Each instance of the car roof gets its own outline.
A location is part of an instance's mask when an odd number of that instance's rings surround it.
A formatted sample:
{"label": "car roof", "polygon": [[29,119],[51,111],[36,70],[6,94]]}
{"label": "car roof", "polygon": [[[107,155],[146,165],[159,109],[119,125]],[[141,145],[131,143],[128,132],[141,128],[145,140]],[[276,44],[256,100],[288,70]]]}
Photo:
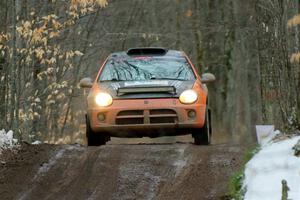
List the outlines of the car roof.
{"label": "car roof", "polygon": [[115,52],[109,55],[109,58],[124,58],[129,57],[127,58],[138,56],[153,56],[168,57],[183,58],[185,54],[181,51],[175,50],[171,50],[164,48],[155,48],[150,47],[146,48],[132,48],[127,51],[123,51]]}

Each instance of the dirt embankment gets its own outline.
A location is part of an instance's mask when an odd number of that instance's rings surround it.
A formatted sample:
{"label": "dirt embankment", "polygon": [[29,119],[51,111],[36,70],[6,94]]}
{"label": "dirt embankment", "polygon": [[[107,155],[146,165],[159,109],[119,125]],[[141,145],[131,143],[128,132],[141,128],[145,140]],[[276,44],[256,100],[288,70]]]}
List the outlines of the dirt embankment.
{"label": "dirt embankment", "polygon": [[87,147],[76,145],[39,145],[35,146],[29,145],[23,145],[17,152],[3,153],[0,157],[0,199],[38,200],[43,199],[86,199],[90,200],[125,199],[158,199],[169,200],[180,199],[184,200],[195,199],[199,200],[212,199],[219,199],[226,193],[228,180],[233,171],[238,168],[243,150],[238,146],[223,145],[195,146],[189,143],[171,144],[108,145],[100,147]]}

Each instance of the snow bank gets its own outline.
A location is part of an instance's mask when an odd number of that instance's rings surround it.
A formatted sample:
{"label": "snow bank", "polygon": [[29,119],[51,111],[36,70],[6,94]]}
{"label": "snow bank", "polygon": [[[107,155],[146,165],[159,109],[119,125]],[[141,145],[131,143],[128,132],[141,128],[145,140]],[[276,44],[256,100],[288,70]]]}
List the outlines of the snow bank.
{"label": "snow bank", "polygon": [[42,144],[42,142],[38,140],[35,141],[30,144],[36,145],[38,145]]}
{"label": "snow bank", "polygon": [[7,132],[3,129],[4,130],[0,130],[0,153],[1,151],[1,150],[5,149],[10,148],[17,144],[17,139],[14,139],[13,136],[13,131],[9,131]]}
{"label": "snow bank", "polygon": [[300,200],[300,158],[295,156],[294,155],[293,147],[297,142],[300,138],[300,137],[294,137],[294,138],[286,140],[275,143],[269,143],[263,146],[261,150],[247,163],[245,171],[245,175],[244,186],[246,189],[245,200],[281,200],[282,190],[282,186],[281,182],[283,179],[286,180],[290,189],[289,193],[289,199],[296,200]]}

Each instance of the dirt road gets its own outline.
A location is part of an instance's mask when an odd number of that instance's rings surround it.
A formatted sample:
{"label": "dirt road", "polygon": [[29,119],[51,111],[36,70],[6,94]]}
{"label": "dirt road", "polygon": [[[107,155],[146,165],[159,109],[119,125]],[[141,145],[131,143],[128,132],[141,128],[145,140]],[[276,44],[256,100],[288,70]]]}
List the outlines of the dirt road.
{"label": "dirt road", "polygon": [[169,200],[180,199],[184,200],[195,199],[199,200],[212,199],[220,199],[225,195],[229,176],[239,167],[243,149],[239,146],[225,144],[206,146],[195,146],[187,141],[186,143],[161,144],[111,144],[100,147],[88,147],[77,145],[24,145],[14,153],[3,153],[0,157],[0,199],[38,200],[43,199],[71,199],[106,200],[111,199],[115,200],[122,199],[158,199]]}

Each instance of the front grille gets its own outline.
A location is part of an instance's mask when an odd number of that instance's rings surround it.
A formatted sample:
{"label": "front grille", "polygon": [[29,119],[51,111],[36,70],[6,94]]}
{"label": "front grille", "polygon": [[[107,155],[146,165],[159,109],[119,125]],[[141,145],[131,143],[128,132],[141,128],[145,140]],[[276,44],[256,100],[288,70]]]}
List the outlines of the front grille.
{"label": "front grille", "polygon": [[175,114],[177,113],[173,110],[169,109],[153,109],[155,110],[150,110],[150,115],[160,115],[163,114],[161,115],[166,114]]}
{"label": "front grille", "polygon": [[150,110],[127,110],[119,112],[116,117],[116,121],[115,121],[117,125],[125,125],[144,124],[164,124],[168,123],[169,124],[173,124],[177,123],[178,119],[177,113],[173,110],[169,109],[154,109]]}
{"label": "front grille", "polygon": [[143,124],[144,122],[144,111],[142,110],[126,110],[118,113],[116,119],[116,124],[119,125],[126,125]]}
{"label": "front grille", "polygon": [[116,119],[116,124],[121,125],[131,125],[138,124],[142,124],[144,123],[144,119],[142,118],[119,118],[121,119]]}
{"label": "front grille", "polygon": [[143,110],[125,110],[127,111],[122,111],[118,113],[118,116],[124,116],[139,115],[143,115],[144,110],[143,112]]}
{"label": "front grille", "polygon": [[150,118],[150,123],[153,124],[168,123],[175,123],[175,120],[177,120],[173,117],[156,117],[154,118]]}
{"label": "front grille", "polygon": [[178,118],[176,112],[174,110],[168,109],[154,109],[149,111],[150,124],[154,124],[169,123],[176,123]]}

